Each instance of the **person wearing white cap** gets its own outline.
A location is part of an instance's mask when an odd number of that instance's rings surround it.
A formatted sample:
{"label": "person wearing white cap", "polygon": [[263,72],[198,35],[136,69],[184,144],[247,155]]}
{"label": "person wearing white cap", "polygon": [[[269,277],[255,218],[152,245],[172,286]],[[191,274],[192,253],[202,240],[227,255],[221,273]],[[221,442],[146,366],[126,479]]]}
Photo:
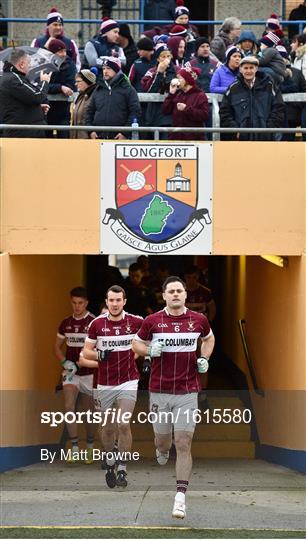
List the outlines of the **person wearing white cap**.
{"label": "person wearing white cap", "polygon": [[[269,76],[262,72],[258,71],[259,63],[258,58],[251,56],[246,56],[240,62],[240,72],[235,82],[229,87],[224,96],[220,108],[220,123],[221,127],[238,127],[249,128],[284,127],[285,123],[285,107],[280,90],[275,88],[272,81]],[[265,133],[233,133],[231,137],[234,140],[274,140],[273,134]]]}
{"label": "person wearing white cap", "polygon": [[99,75],[102,76],[102,67],[104,60],[110,57],[115,57],[119,58],[121,66],[125,66],[126,60],[123,50],[118,44],[119,30],[119,24],[115,20],[105,17],[102,21],[98,35],[95,36],[85,44],[84,55],[86,67],[97,67],[99,71]]}

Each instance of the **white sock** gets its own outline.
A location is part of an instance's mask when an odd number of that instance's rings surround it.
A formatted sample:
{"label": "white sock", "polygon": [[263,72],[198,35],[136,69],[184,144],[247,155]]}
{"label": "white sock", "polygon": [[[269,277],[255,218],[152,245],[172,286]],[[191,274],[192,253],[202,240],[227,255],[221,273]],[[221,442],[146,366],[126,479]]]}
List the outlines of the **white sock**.
{"label": "white sock", "polygon": [[72,445],[72,452],[79,452],[79,448],[78,445]]}
{"label": "white sock", "polygon": [[176,501],[181,503],[185,504],[185,494],[182,492],[177,492],[175,498]]}
{"label": "white sock", "polygon": [[111,467],[115,465],[115,457],[113,452],[107,452],[107,454],[106,461],[107,465]]}

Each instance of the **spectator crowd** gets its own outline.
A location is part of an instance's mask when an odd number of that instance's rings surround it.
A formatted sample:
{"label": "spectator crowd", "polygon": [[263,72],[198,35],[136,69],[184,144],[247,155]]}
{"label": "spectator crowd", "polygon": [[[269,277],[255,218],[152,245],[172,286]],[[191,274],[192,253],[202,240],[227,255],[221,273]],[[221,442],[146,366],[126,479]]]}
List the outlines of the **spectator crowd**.
{"label": "spectator crowd", "polygon": [[[198,28],[188,22],[190,14],[183,0],[176,0],[176,7],[169,8],[173,15],[173,25],[148,27],[135,45],[129,26],[106,17],[102,20],[98,33],[85,44],[84,53],[80,55],[77,44],[65,34],[63,15],[53,7],[48,15],[44,35],[33,39],[32,46],[45,49],[60,59],[59,68],[51,73],[41,72],[38,79],[32,80],[29,76],[30,61],[27,52],[20,48],[15,48],[4,64],[0,84],[0,104],[1,124],[12,124],[93,126],[93,131],[67,130],[37,130],[5,129],[3,135],[9,137],[41,137],[107,139],[124,139],[131,136],[130,132],[110,131],[106,127],[138,125],[142,126],[200,128],[212,126],[212,111],[206,93],[223,94],[219,112],[221,127],[240,128],[277,128],[306,126],[306,116],[304,102],[283,102],[282,94],[306,92],[306,34],[296,34],[287,40],[276,13],[268,17],[262,37],[258,39],[252,31],[242,29],[238,17],[227,17],[212,40],[200,36]],[[294,140],[295,134],[243,133],[224,134],[223,139],[256,140]],[[179,132],[162,134],[166,138],[180,140],[205,140],[205,132]],[[164,102],[154,101],[140,103],[138,93],[165,94]],[[149,138],[151,134],[145,133],[143,138]]]}

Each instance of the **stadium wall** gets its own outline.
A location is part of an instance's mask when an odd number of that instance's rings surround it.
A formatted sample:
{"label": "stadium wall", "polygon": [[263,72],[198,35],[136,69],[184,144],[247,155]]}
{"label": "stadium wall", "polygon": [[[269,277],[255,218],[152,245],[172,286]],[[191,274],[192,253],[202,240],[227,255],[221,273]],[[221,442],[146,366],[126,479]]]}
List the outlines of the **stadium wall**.
{"label": "stadium wall", "polygon": [[[305,287],[306,279],[306,257],[289,257],[287,268],[280,268],[258,257],[227,257],[223,289],[226,293],[222,307],[222,328],[220,332],[223,351],[236,362],[238,366],[247,376],[259,438],[257,456],[301,471],[306,473],[306,434],[305,430],[306,410],[306,344],[305,339],[306,317]],[[265,392],[263,398],[255,393],[245,359],[237,323],[240,318],[245,318],[248,344],[256,375],[259,388]]]}
{"label": "stadium wall", "polygon": [[[237,319],[246,318],[250,348],[260,387],[266,391],[263,399],[252,395],[260,442],[257,455],[291,466],[294,462],[301,471],[305,466],[306,445],[305,436],[305,309],[306,252],[305,235],[305,145],[301,143],[220,143],[214,143],[214,254],[227,254],[223,288],[224,292],[222,340],[225,352],[248,374],[238,332]],[[1,336],[1,378],[3,395],[2,452],[8,468],[36,460],[39,444],[55,445],[61,434],[38,426],[33,419],[39,407],[45,404],[47,410],[61,410],[62,404],[53,391],[59,374],[51,351],[58,322],[70,311],[67,293],[72,286],[83,282],[83,253],[99,253],[99,180],[100,162],[99,141],[57,141],[23,140],[21,145],[8,139],[1,141],[1,216],[2,240],[1,271]],[[287,268],[278,268],[254,255],[261,253],[275,253],[290,255]]]}
{"label": "stadium wall", "polygon": [[[12,254],[98,254],[100,247],[99,227],[100,221],[99,209],[100,201],[100,141],[36,140],[25,139],[18,146],[18,159],[16,159],[16,141],[12,139],[1,139],[1,194],[3,211],[1,215],[2,251]],[[293,255],[302,255],[305,243],[305,145],[288,143],[236,143],[215,142],[213,146],[214,153],[213,170],[213,255],[250,255],[266,253]],[[103,180],[103,189],[107,189],[109,178]]]}
{"label": "stadium wall", "polygon": [[0,254],[1,320],[0,324],[1,338],[1,439],[0,459],[2,470],[27,464],[37,461],[42,444],[50,449],[57,445],[61,436],[62,428],[51,428],[40,423],[40,411],[63,410],[62,395],[55,393],[55,387],[59,382],[60,370],[53,351],[56,332],[59,323],[71,310],[68,293],[71,288],[84,282],[83,267],[83,258],[79,256],[12,256]]}

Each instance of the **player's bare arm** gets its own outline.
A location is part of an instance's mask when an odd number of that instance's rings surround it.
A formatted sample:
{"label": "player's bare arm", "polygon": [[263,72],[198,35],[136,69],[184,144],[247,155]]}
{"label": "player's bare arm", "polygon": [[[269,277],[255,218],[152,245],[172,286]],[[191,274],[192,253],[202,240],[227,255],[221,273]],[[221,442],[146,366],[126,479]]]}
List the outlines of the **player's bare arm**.
{"label": "player's bare arm", "polygon": [[61,362],[62,362],[65,360],[65,356],[62,350],[63,345],[65,342],[65,338],[64,338],[57,336],[56,339],[54,347],[54,350],[56,358]]}
{"label": "player's bare arm", "polygon": [[95,344],[86,341],[81,356],[80,354],[79,365],[82,367],[98,368],[99,362],[98,364],[97,355],[98,355]]}
{"label": "player's bare arm", "polygon": [[215,342],[215,338],[213,334],[211,334],[205,339],[206,338],[202,338],[201,351],[201,355],[206,358],[209,359],[213,351]]}
{"label": "player's bare arm", "polygon": [[149,346],[144,342],[139,340],[133,339],[132,345],[132,349],[136,355],[141,356],[148,356],[149,352]]}
{"label": "player's bare arm", "polygon": [[80,366],[78,367],[98,368],[98,362],[93,360],[89,360],[84,358],[83,353],[80,353],[79,361],[76,363]]}

